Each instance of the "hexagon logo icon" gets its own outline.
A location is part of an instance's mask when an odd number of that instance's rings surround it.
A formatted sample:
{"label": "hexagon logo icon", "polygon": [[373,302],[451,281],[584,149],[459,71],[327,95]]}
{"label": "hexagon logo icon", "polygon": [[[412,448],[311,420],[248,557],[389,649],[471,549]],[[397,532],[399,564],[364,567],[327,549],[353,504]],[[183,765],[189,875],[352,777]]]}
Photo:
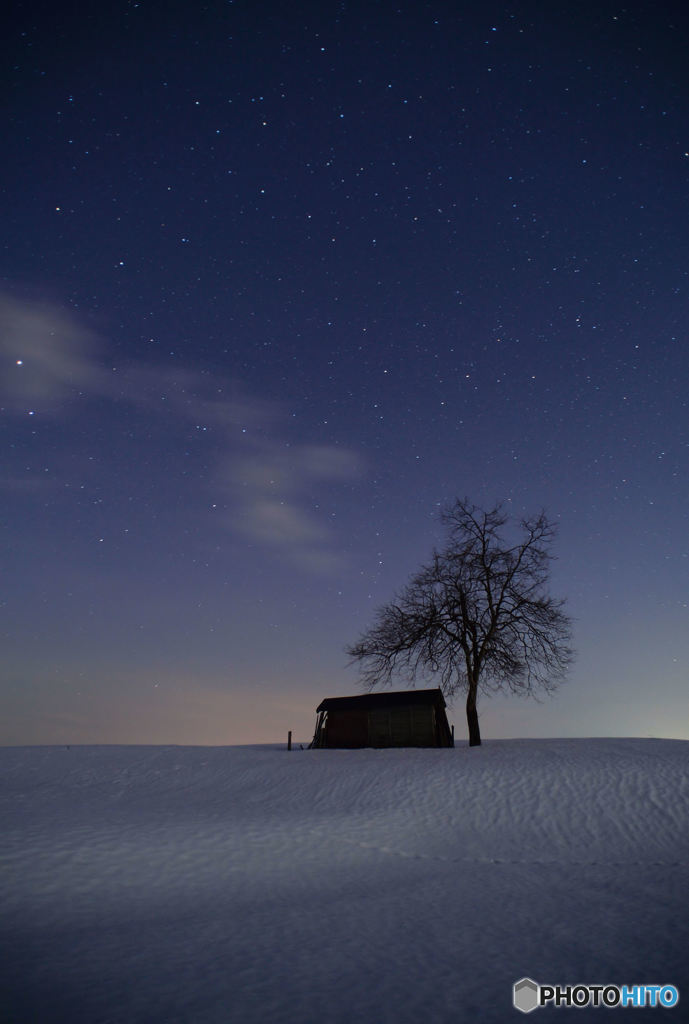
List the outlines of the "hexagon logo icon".
{"label": "hexagon logo icon", "polygon": [[513,1003],[514,1007],[524,1013],[528,1013],[537,1008],[539,999],[539,986],[536,982],[529,978],[523,978],[514,984],[513,989]]}

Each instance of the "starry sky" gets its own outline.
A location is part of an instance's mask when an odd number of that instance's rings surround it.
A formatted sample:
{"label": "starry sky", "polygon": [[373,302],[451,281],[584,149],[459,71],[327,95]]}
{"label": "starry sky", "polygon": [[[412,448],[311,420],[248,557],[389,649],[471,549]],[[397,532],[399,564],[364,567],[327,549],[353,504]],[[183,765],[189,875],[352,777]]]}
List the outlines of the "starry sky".
{"label": "starry sky", "polygon": [[[13,3],[3,31],[0,313],[1,743],[247,743],[311,737],[320,699],[357,692],[361,684],[344,651],[443,538],[438,511],[457,495],[487,506],[501,500],[516,517],[544,508],[559,524],[552,592],[568,599],[578,659],[566,685],[542,703],[493,698],[480,705],[483,740],[514,736],[663,736],[689,739],[689,75],[689,11],[684,3],[486,2],[164,2],[44,3]],[[462,739],[466,728],[461,699],[449,715]]]}

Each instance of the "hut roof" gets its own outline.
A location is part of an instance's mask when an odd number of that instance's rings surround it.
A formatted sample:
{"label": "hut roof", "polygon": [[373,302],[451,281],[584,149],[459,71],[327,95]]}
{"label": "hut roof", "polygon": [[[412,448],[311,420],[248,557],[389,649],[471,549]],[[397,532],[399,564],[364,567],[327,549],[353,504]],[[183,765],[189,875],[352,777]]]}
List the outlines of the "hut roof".
{"label": "hut roof", "polygon": [[440,687],[430,689],[412,689],[401,691],[380,692],[354,696],[324,699],[317,708],[317,712],[343,710],[370,710],[376,708],[415,704],[420,705],[439,705],[444,708],[446,704]]}

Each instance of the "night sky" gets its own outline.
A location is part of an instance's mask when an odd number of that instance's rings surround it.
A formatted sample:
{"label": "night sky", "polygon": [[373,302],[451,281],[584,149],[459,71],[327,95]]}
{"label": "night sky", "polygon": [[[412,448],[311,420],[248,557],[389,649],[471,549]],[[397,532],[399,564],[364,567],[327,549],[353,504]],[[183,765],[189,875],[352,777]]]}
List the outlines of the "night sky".
{"label": "night sky", "polygon": [[[455,495],[486,505],[502,500],[517,517],[544,508],[559,523],[552,591],[568,599],[578,659],[567,683],[543,703],[483,699],[482,737],[630,735],[689,738],[689,71],[689,9],[684,3],[400,2],[111,2],[101,4],[15,3],[3,30],[0,316],[1,500],[2,517],[0,743],[238,743],[310,738],[321,698],[358,692],[359,681],[344,652],[443,537],[437,513]],[[461,698],[450,714],[460,738],[467,736]]]}

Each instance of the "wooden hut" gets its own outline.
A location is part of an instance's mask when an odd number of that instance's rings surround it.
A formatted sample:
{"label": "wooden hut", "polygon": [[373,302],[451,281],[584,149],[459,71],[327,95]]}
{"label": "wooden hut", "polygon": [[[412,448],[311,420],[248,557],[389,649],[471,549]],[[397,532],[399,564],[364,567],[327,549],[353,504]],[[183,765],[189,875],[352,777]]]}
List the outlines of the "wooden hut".
{"label": "wooden hut", "polygon": [[446,704],[440,688],[371,693],[364,695],[324,699],[318,707],[315,734],[310,746],[317,748],[454,747],[453,736],[446,715]]}

